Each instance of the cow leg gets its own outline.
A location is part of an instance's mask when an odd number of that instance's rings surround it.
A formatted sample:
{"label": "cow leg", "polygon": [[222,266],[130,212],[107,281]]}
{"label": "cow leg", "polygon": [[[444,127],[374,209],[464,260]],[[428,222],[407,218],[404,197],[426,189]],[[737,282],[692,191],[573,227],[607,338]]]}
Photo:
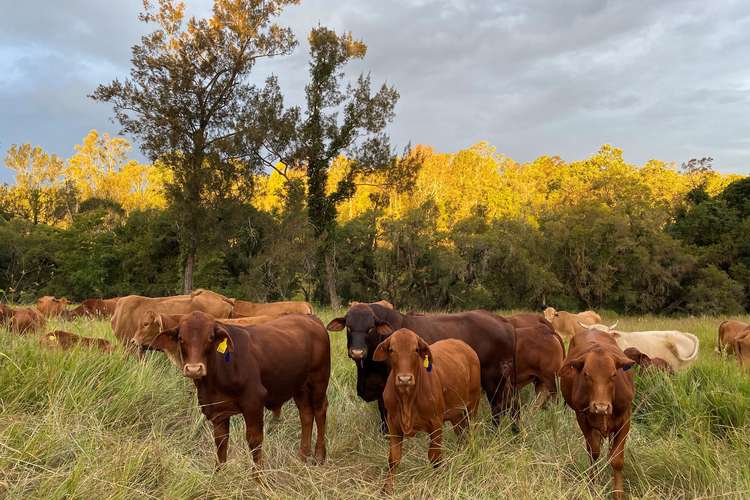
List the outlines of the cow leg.
{"label": "cow leg", "polygon": [[442,439],[443,427],[441,421],[440,426],[430,432],[430,442],[428,450],[428,458],[435,469],[440,466],[442,462]]}
{"label": "cow leg", "polygon": [[536,400],[534,406],[534,410],[539,410],[545,408],[550,397],[550,391],[546,383],[540,380],[536,380],[534,386],[535,384],[535,388]]}
{"label": "cow leg", "polygon": [[257,466],[261,466],[262,462],[263,421],[263,405],[258,406],[243,413],[246,425],[246,440],[253,457],[253,461]]}
{"label": "cow leg", "polygon": [[321,402],[317,403],[313,403],[314,416],[317,433],[315,449],[315,459],[317,463],[321,464],[325,462],[326,456],[326,445],[325,441],[326,433],[326,423],[328,404],[327,398],[324,395]]}
{"label": "cow leg", "polygon": [[299,457],[303,462],[310,456],[311,450],[312,429],[314,417],[313,407],[310,403],[310,395],[308,390],[294,396],[295,402],[298,408],[301,425],[301,435],[300,442]]}
{"label": "cow leg", "polygon": [[223,417],[212,420],[215,445],[217,450],[217,456],[218,462],[216,468],[219,469],[226,462],[228,450],[230,422],[230,417]]}
{"label": "cow leg", "polygon": [[611,444],[608,458],[613,470],[613,496],[615,500],[622,500],[624,497],[624,482],[623,478],[624,456],[625,441],[629,432],[630,423],[628,419],[625,424],[615,433]]}
{"label": "cow leg", "polygon": [[389,467],[386,481],[383,487],[383,493],[389,495],[393,493],[394,479],[394,472],[401,460],[402,454],[403,435],[392,435],[389,436],[389,457],[388,461]]}
{"label": "cow leg", "polygon": [[381,420],[381,431],[384,435],[388,435],[388,427],[386,418],[387,414],[384,402],[382,395],[377,399],[379,413]]}

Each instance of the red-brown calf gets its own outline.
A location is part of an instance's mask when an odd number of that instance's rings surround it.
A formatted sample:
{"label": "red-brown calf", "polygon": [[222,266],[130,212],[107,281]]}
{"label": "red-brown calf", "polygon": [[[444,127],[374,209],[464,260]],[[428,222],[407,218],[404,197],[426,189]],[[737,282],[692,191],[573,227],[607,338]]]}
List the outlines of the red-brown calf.
{"label": "red-brown calf", "polygon": [[43,328],[46,323],[44,316],[39,311],[34,308],[20,308],[14,309],[6,305],[0,304],[0,323],[6,326],[13,332],[19,334],[23,334],[37,331]]}
{"label": "red-brown calf", "polygon": [[441,461],[442,429],[444,421],[450,421],[456,434],[460,435],[468,422],[468,418],[474,418],[481,394],[481,376],[479,359],[475,351],[464,342],[456,339],[442,340],[429,345],[414,332],[407,329],[399,329],[377,346],[373,356],[374,361],[390,361],[391,369],[383,395],[387,416],[390,443],[388,476],[384,488],[385,493],[392,492],[394,471],[401,459],[403,438],[414,436],[417,431],[428,432],[430,439],[428,458],[435,467]]}
{"label": "red-brown calf", "polygon": [[624,354],[631,359],[637,364],[644,369],[653,369],[666,372],[670,374],[674,374],[674,369],[670,366],[668,362],[661,358],[656,357],[652,358],[633,347],[630,347],[624,350]]}
{"label": "red-brown calf", "polygon": [[182,361],[182,374],[194,381],[201,411],[213,425],[219,465],[223,464],[227,458],[230,416],[242,413],[246,424],[246,439],[256,464],[262,462],[263,418],[264,407],[276,412],[287,401],[293,398],[299,411],[302,431],[299,455],[304,460],[311,454],[312,425],[314,420],[317,427],[315,458],[319,463],[324,461],[326,453],[325,442],[326,413],[328,404],[326,394],[330,372],[330,346],[328,334],[318,318],[311,315],[288,314],[263,324],[244,328],[220,324],[211,316],[201,311],[184,315],[177,327],[160,333],[150,345],[159,350],[177,350]]}
{"label": "red-brown calf", "polygon": [[578,423],[586,441],[586,446],[592,461],[597,460],[600,454],[601,441],[603,437],[609,437],[611,441],[609,456],[609,462],[614,470],[613,487],[613,495],[616,500],[624,499],[623,473],[625,442],[629,431],[633,397],[635,393],[632,372],[627,371],[635,363],[622,352],[611,335],[593,330],[588,330],[574,336],[569,347],[569,352],[560,371],[561,388],[565,401],[575,412]]}
{"label": "red-brown calf", "polygon": [[49,347],[55,347],[67,350],[72,348],[77,345],[96,348],[104,352],[110,353],[113,349],[112,344],[104,339],[79,336],[75,334],[59,330],[56,330],[39,337],[39,341],[41,345]]}
{"label": "red-brown calf", "polygon": [[537,408],[543,407],[551,396],[555,395],[557,391],[556,379],[558,372],[562,365],[565,354],[562,338],[556,334],[552,328],[542,323],[532,327],[516,328],[516,385],[519,390],[528,384],[533,382],[537,397],[536,404]]}

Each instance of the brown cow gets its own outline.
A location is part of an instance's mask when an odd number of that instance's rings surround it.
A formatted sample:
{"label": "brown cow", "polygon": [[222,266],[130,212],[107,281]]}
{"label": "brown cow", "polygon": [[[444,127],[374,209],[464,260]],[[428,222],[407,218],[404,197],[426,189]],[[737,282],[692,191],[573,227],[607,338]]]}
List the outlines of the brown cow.
{"label": "brown cow", "polygon": [[390,363],[391,369],[383,395],[386,410],[390,444],[388,476],[384,488],[385,493],[392,493],[394,472],[401,459],[403,438],[414,436],[417,431],[428,432],[430,439],[428,457],[433,466],[438,466],[441,460],[442,430],[444,421],[450,421],[457,435],[461,435],[471,417],[475,417],[481,394],[481,374],[479,358],[473,349],[463,341],[452,339],[439,341],[429,345],[413,331],[404,328],[396,331],[376,347],[373,357],[374,361]]}
{"label": "brown cow", "polygon": [[635,393],[632,371],[628,371],[635,362],[623,353],[612,336],[606,333],[594,330],[588,330],[575,336],[570,344],[568,354],[560,371],[561,389],[565,401],[575,412],[578,423],[586,441],[586,446],[592,461],[597,460],[600,454],[601,441],[604,436],[609,437],[611,441],[608,460],[614,470],[613,487],[613,495],[616,500],[624,499],[623,472],[625,442],[629,431],[633,400]]}
{"label": "brown cow", "polygon": [[557,333],[548,325],[540,323],[536,326],[516,328],[516,386],[519,390],[530,383],[534,384],[536,395],[535,407],[539,408],[544,407],[549,399],[557,393],[557,374],[563,363],[565,352],[563,341]]}
{"label": "brown cow", "polygon": [[745,368],[750,367],[750,331],[746,331],[745,333],[737,337],[734,344],[735,350],[735,355],[738,363],[741,367]]}
{"label": "brown cow", "polygon": [[78,345],[96,348],[104,352],[110,353],[114,350],[111,343],[105,339],[99,338],[84,337],[71,333],[59,330],[55,330],[39,337],[39,341],[41,345],[48,347],[56,347],[64,350],[68,350]]}
{"label": "brown cow", "polygon": [[213,425],[219,466],[226,461],[229,435],[229,418],[235,414],[242,414],[246,424],[246,438],[255,463],[259,465],[262,461],[263,419],[264,407],[276,412],[287,401],[293,397],[299,411],[302,431],[299,455],[304,460],[310,455],[313,419],[317,427],[317,438],[314,456],[319,463],[324,462],[326,453],[325,442],[326,414],[328,404],[326,394],[330,373],[330,344],[328,335],[321,321],[314,316],[293,314],[281,316],[264,324],[244,328],[221,324],[209,315],[201,312],[193,312],[183,317],[177,327],[160,333],[150,345],[159,350],[178,350],[182,364],[182,374],[193,380],[202,412]]}
{"label": "brown cow", "polygon": [[211,315],[216,318],[229,318],[233,305],[222,296],[209,291],[199,290],[190,295],[181,295],[172,297],[152,298],[134,295],[123,297],[118,300],[114,315],[111,320],[112,329],[116,337],[124,344],[128,343],[135,334],[144,312],[151,310],[162,313],[171,314],[185,314],[195,311],[200,311]]}
{"label": "brown cow", "polygon": [[53,296],[43,296],[37,300],[36,305],[37,310],[45,317],[55,317],[63,315],[67,309],[68,302],[67,298],[57,298]]}
{"label": "brown cow", "polygon": [[717,347],[717,351],[732,353],[736,352],[735,345],[738,338],[743,336],[750,331],[750,325],[747,323],[735,320],[729,320],[721,323],[718,330]]}
{"label": "brown cow", "polygon": [[265,303],[258,303],[234,299],[229,299],[234,305],[230,318],[238,318],[267,315],[276,316],[283,314],[303,314],[312,315],[314,311],[310,303],[302,301],[289,301]]}
{"label": "brown cow", "polygon": [[114,315],[119,297],[105,299],[93,298],[85,299],[80,305],[69,311],[67,315],[68,319],[74,319],[78,317],[105,318],[109,318]]}
{"label": "brown cow", "polygon": [[34,308],[18,308],[14,309],[9,306],[0,304],[0,323],[8,328],[13,332],[19,334],[23,334],[40,330],[45,326],[46,322],[45,318],[39,311]]}
{"label": "brown cow", "polygon": [[637,364],[644,369],[653,369],[666,372],[670,374],[674,374],[674,369],[670,366],[668,362],[661,358],[656,357],[652,358],[633,347],[630,347],[624,350],[624,354],[631,359]]}

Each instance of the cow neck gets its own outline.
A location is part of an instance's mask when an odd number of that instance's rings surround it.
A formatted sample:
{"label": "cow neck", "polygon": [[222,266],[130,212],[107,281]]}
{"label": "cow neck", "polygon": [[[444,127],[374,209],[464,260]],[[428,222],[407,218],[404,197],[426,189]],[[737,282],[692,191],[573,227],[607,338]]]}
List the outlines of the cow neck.
{"label": "cow neck", "polygon": [[[417,402],[417,396],[420,395],[425,398],[432,398],[432,382],[428,377],[434,376],[434,373],[429,373],[420,367],[415,374],[415,385],[412,391],[405,393],[399,391],[395,388],[396,396],[399,402],[400,410],[399,412],[400,416],[402,432],[406,435],[411,434],[414,430],[413,413],[414,407]],[[395,373],[392,369],[391,374],[395,386]],[[435,402],[430,402],[428,406],[433,407]]]}

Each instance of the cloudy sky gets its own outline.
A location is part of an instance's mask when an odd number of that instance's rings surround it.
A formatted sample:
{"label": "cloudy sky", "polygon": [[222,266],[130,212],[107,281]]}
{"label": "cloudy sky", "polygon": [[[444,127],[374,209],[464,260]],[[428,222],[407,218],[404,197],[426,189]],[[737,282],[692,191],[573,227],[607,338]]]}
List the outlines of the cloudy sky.
{"label": "cloudy sky", "polygon": [[[300,5],[287,10],[280,21],[292,27],[302,42],[294,55],[257,67],[259,81],[268,73],[277,73],[290,101],[300,100],[306,76],[306,33],[318,23],[362,37],[369,46],[367,60],[351,68],[352,72],[371,71],[376,82],[389,81],[402,94],[391,133],[394,144],[429,144],[442,151],[454,151],[485,139],[516,161],[527,161],[541,155],[559,155],[568,160],[586,158],[605,142],[623,148],[627,161],[641,163],[651,158],[680,162],[692,157],[713,156],[718,170],[750,174],[750,2],[739,0],[686,1],[522,0],[303,0]],[[89,129],[118,133],[109,107],[86,98],[97,85],[128,74],[130,49],[147,27],[137,20],[142,0],[103,2],[99,0],[5,0],[0,18],[0,152],[14,143],[29,142],[66,157]],[[207,14],[211,0],[186,0],[191,13]],[[0,181],[11,181],[8,169],[0,168]]]}

